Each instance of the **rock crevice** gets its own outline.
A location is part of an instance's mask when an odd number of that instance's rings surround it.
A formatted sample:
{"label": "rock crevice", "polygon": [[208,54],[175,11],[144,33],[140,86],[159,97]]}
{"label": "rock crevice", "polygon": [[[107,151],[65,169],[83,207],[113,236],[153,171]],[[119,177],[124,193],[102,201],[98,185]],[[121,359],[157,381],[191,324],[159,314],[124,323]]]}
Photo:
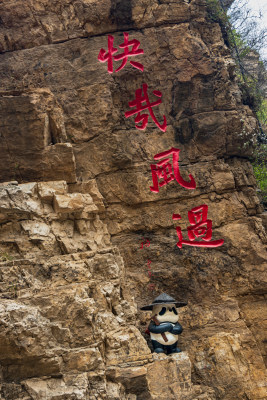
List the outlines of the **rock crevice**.
{"label": "rock crevice", "polygon": [[[114,400],[263,400],[267,397],[266,376],[267,287],[266,216],[257,195],[256,182],[249,159],[257,130],[257,122],[248,106],[243,105],[236,80],[234,63],[223,39],[220,26],[209,20],[204,1],[173,1],[134,0],[122,2],[108,0],[12,1],[1,2],[0,51],[0,167],[0,316],[0,400],[97,399]],[[144,334],[150,314],[138,312],[138,307],[148,303],[161,292],[189,302],[179,315],[184,330],[179,345],[184,353],[174,356],[158,356],[151,353]],[[178,247],[176,227],[180,226],[185,236],[189,225],[188,211],[202,204],[208,205],[208,218],[212,220],[212,239],[224,239],[223,246],[216,248]],[[143,64],[144,73],[128,64],[118,73],[108,74],[106,63],[97,61],[100,48],[107,49],[108,34],[112,33],[116,49],[123,41],[123,32],[129,32],[129,40],[137,39],[145,53],[133,59]],[[180,175],[187,181],[190,173],[196,181],[196,190],[187,190],[174,179],[152,193],[151,164],[156,164],[154,156],[173,148],[180,149]],[[167,121],[167,132],[161,132],[150,118],[145,131],[136,129],[134,119],[124,117],[137,89],[147,82],[149,98],[154,99],[153,91],[160,91],[162,102],[154,112],[161,124],[165,114]],[[150,259],[153,277],[148,276],[146,265]],[[151,245],[142,249],[140,245],[145,238]],[[181,220],[173,221],[172,214],[181,214]],[[149,283],[154,283],[154,291],[149,290]]]}

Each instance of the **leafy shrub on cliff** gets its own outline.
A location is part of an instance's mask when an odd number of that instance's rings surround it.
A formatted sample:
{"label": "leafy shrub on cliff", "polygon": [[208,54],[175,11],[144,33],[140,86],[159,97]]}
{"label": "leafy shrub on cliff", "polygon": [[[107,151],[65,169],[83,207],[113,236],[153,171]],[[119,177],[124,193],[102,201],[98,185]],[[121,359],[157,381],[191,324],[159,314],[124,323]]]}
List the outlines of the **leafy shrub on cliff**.
{"label": "leafy shrub on cliff", "polygon": [[[254,155],[252,163],[256,179],[261,192],[262,201],[267,205],[267,125],[267,102],[263,88],[266,72],[264,62],[259,60],[258,51],[265,46],[267,35],[266,29],[260,29],[257,23],[257,16],[252,15],[251,11],[247,6],[247,0],[237,0],[233,2],[229,14],[222,0],[207,0],[207,6],[208,14],[211,20],[220,24],[225,43],[229,47],[236,62],[236,73],[237,79],[242,95],[242,101],[252,109],[259,123],[258,142],[254,151]],[[252,58],[254,64],[250,62]]]}
{"label": "leafy shrub on cliff", "polygon": [[257,151],[257,155],[254,162],[252,163],[255,176],[258,183],[258,185],[261,191],[261,197],[263,202],[267,207],[267,145],[262,145],[258,147]]}
{"label": "leafy shrub on cliff", "polygon": [[263,101],[262,101],[258,111],[257,114],[258,118],[261,123],[265,128],[266,130],[267,122],[267,99],[263,99]]}
{"label": "leafy shrub on cliff", "polygon": [[238,81],[243,97],[244,104],[249,105],[255,113],[260,110],[264,99],[264,94],[262,88],[262,81],[266,78],[261,74],[262,68],[265,72],[263,61],[255,60],[255,68],[248,67],[248,57],[250,53],[257,52],[267,44],[267,29],[260,29],[256,18],[261,18],[261,16],[255,16],[247,6],[247,0],[237,0],[232,3],[230,10],[225,7],[225,1],[221,0],[207,0],[207,6],[208,14],[211,20],[220,24],[226,45],[231,49],[233,56],[236,61],[236,73]]}

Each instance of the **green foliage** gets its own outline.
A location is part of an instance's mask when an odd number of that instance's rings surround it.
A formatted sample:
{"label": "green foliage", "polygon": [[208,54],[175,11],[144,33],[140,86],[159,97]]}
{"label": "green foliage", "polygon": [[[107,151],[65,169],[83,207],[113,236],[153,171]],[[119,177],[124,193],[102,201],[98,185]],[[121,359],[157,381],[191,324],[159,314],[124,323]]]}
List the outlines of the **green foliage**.
{"label": "green foliage", "polygon": [[256,114],[258,117],[258,112],[261,110],[263,101],[264,101],[263,95],[259,87],[258,83],[256,79],[250,76],[241,76],[243,77],[239,77],[239,85],[242,95],[242,100],[244,104],[249,106]]}
{"label": "green foliage", "polygon": [[208,15],[213,22],[216,22],[220,24],[220,25],[227,26],[229,22],[229,19],[227,15],[221,6],[219,0],[207,0],[207,7]]}
{"label": "green foliage", "polygon": [[[231,49],[239,51],[238,52],[238,53],[240,61],[241,61],[248,55],[251,50],[251,49],[244,39],[243,41],[241,35],[235,30],[237,29],[232,28],[228,35],[229,37],[229,44]],[[228,19],[228,23],[230,27],[230,22]]]}
{"label": "green foliage", "polygon": [[260,122],[263,126],[266,126],[267,124],[267,99],[263,99],[257,112],[257,116]]}
{"label": "green foliage", "polygon": [[266,164],[267,158],[267,145],[262,145],[260,148],[261,152],[257,157],[255,161],[252,163],[255,177],[257,181],[259,187],[261,191],[261,197],[264,204],[267,204],[267,162]]}
{"label": "green foliage", "polygon": [[1,261],[3,262],[8,261],[12,261],[13,257],[8,253],[7,252],[4,252],[0,253],[0,263]]}
{"label": "green foliage", "polygon": [[[260,87],[258,75],[249,73],[246,69],[244,61],[252,49],[246,40],[234,27],[231,22],[231,20],[222,6],[220,0],[207,0],[207,8],[208,14],[211,20],[220,24],[226,45],[231,49],[234,58],[236,62],[236,74],[239,86],[241,90],[243,103],[251,107],[256,114],[261,109],[264,98]],[[254,27],[253,23],[252,27]]]}
{"label": "green foliage", "polygon": [[10,295],[14,298],[17,298],[18,296],[19,285],[18,282],[14,281],[16,282],[9,282],[9,287],[8,285],[7,290],[12,294]]}
{"label": "green foliage", "polygon": [[[262,32],[257,32],[257,24],[255,17],[251,16],[249,9],[239,7],[242,1],[237,1],[236,8],[229,17],[220,0],[207,0],[207,10],[211,21],[219,23],[221,27],[225,44],[229,47],[236,62],[236,73],[237,81],[241,91],[243,103],[249,106],[254,112],[261,126],[258,132],[258,142],[254,149],[254,153],[252,163],[256,180],[261,193],[261,197],[264,204],[267,205],[267,144],[261,144],[267,142],[267,136],[266,132],[267,124],[267,101],[261,88],[262,83],[259,71],[264,71],[264,63],[258,60],[258,67],[255,72],[247,71],[245,62],[250,52],[254,49],[258,50],[263,44],[265,39],[266,33]],[[240,29],[235,29],[234,24],[237,20]],[[244,6],[246,6],[246,1],[244,0]]]}

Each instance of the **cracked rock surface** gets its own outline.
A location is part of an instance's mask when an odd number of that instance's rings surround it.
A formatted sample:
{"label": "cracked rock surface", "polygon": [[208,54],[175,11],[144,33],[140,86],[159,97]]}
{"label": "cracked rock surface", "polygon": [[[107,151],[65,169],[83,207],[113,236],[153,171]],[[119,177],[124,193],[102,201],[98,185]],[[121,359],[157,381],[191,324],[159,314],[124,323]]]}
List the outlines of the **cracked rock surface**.
{"label": "cracked rock surface", "polygon": [[[1,4],[0,35],[0,243],[0,400],[151,400],[266,400],[267,327],[266,214],[257,196],[256,182],[249,159],[257,123],[250,108],[242,104],[233,63],[219,25],[210,20],[204,1],[160,0],[35,0],[3,0]],[[169,356],[151,354],[145,332],[150,313],[140,313],[137,309],[165,291],[178,300],[187,299],[188,306],[180,310],[180,322],[185,330],[178,341],[183,353]],[[216,248],[177,247],[176,225],[187,231],[189,210],[201,204],[208,204],[208,218],[212,220],[213,239],[224,239],[224,245]],[[154,156],[173,147],[180,149],[180,172],[185,181],[191,173],[196,181],[196,190],[187,190],[173,180],[153,194],[149,188],[152,184],[150,164],[155,163]],[[99,63],[97,57],[101,48],[107,49],[108,34],[113,34],[115,48],[123,42],[123,31],[139,41],[144,54],[131,59],[144,64],[144,73],[129,64],[118,73],[108,74],[106,63]],[[166,116],[168,129],[163,133],[150,118],[146,131],[136,130],[133,117],[125,119],[124,114],[137,89],[147,82],[149,98],[154,101],[153,90],[162,91],[162,103],[154,111],[159,123]],[[150,247],[139,248],[144,238],[150,241]],[[183,218],[176,223],[171,219],[174,212]],[[149,259],[153,276],[149,279],[147,269]],[[155,285],[154,292],[148,289],[149,282]]]}

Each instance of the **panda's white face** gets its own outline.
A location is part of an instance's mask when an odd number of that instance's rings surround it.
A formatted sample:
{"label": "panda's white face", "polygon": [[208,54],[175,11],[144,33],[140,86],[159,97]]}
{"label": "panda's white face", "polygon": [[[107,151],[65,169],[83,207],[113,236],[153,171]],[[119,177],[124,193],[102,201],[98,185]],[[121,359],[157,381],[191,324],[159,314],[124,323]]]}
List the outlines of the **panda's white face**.
{"label": "panda's white face", "polygon": [[178,322],[179,317],[178,316],[178,312],[175,306],[175,304],[159,304],[161,305],[153,306],[152,315],[152,317],[156,315],[156,319],[157,318],[159,322],[170,322],[174,323]]}

